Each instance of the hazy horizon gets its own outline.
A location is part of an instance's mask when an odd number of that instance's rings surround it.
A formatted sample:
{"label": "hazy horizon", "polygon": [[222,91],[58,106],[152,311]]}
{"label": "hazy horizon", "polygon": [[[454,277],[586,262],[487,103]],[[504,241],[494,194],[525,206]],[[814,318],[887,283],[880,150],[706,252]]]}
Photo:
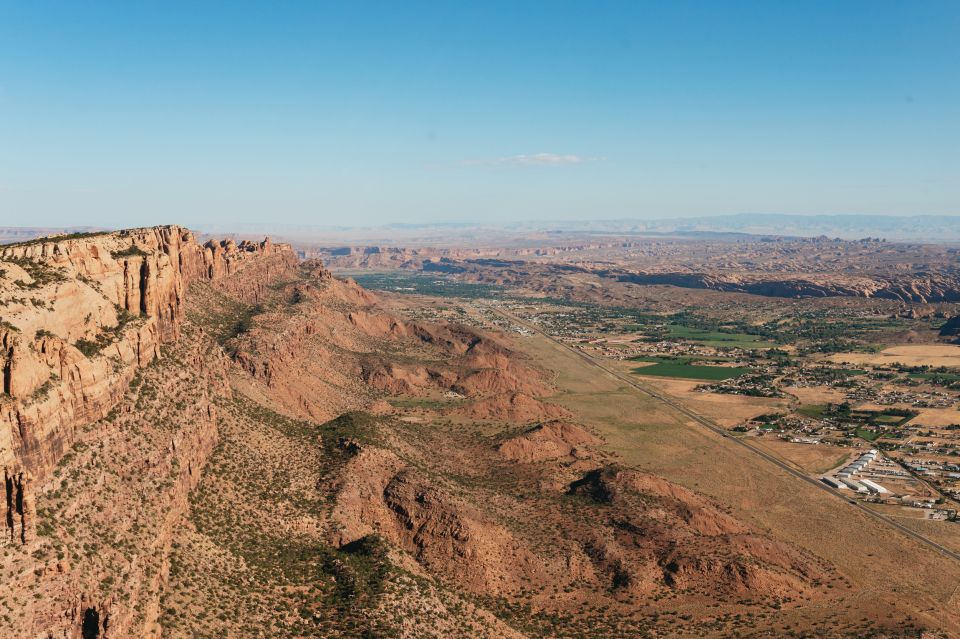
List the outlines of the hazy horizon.
{"label": "hazy horizon", "polygon": [[[595,236],[686,236],[690,238],[731,236],[827,237],[849,240],[877,238],[893,241],[951,244],[960,243],[960,216],[805,215],[747,214],[641,219],[636,218],[577,220],[516,220],[509,222],[468,220],[430,223],[391,222],[379,224],[322,224],[275,221],[211,223],[178,219],[165,220],[166,224],[178,224],[208,237],[261,238],[267,236],[301,245],[329,244],[414,246],[446,244],[453,246],[487,244],[521,239],[529,244],[552,234],[559,243],[565,237],[574,240]],[[0,245],[52,234],[112,230],[131,228],[130,224],[113,226],[77,225],[45,226],[0,224]]]}

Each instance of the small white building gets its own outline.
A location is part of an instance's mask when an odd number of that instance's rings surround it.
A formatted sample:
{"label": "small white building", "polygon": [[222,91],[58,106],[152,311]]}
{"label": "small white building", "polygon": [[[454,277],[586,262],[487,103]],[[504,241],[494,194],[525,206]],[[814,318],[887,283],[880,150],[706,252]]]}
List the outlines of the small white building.
{"label": "small white building", "polygon": [[829,477],[823,477],[821,480],[822,482],[835,489],[846,489],[849,488],[839,480]]}
{"label": "small white building", "polygon": [[869,489],[860,482],[848,479],[841,479],[841,482],[850,488],[860,493],[868,493]]}
{"label": "small white building", "polygon": [[885,493],[889,493],[890,491],[882,486],[868,479],[862,479],[858,481],[867,488],[871,493],[878,494]]}

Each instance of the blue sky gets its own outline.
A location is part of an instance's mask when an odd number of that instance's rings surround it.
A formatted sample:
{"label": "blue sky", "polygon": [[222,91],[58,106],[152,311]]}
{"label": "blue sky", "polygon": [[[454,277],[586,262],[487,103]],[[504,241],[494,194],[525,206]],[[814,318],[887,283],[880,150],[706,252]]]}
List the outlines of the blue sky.
{"label": "blue sky", "polygon": [[326,224],[689,216],[749,212],[913,214],[960,214],[960,2],[949,1],[567,2],[72,2],[0,2],[0,224],[43,225],[262,222]]}

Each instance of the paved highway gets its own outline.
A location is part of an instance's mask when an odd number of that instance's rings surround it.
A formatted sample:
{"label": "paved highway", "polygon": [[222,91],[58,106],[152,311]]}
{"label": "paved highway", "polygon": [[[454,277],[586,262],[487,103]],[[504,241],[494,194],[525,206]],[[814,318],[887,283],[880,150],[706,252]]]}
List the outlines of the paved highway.
{"label": "paved highway", "polygon": [[746,449],[793,476],[846,502],[851,506],[954,560],[960,562],[960,554],[900,524],[893,519],[871,509],[857,501],[849,500],[840,492],[831,488],[822,482],[795,469],[777,457],[757,448],[741,438],[733,437],[724,429],[711,420],[695,412],[677,400],[664,394],[609,366],[580,350],[553,337],[535,325],[520,318],[492,304],[487,304],[488,309],[516,324],[542,336],[593,366],[598,368],[637,390],[666,404],[707,429]]}

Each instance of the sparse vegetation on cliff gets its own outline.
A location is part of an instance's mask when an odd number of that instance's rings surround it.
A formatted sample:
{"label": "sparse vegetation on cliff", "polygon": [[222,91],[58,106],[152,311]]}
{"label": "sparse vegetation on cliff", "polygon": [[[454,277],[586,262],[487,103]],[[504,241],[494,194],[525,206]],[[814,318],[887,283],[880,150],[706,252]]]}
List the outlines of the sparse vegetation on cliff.
{"label": "sparse vegetation on cliff", "polygon": [[111,256],[115,259],[121,259],[127,257],[132,257],[134,256],[143,257],[150,254],[134,244],[132,244],[127,248],[115,251],[111,251]]}
{"label": "sparse vegetation on cliff", "polygon": [[3,259],[16,265],[23,269],[30,277],[32,281],[28,282],[21,280],[17,280],[13,283],[20,288],[25,289],[38,289],[52,283],[58,283],[67,281],[67,275],[62,267],[51,265],[40,259],[8,257]]}
{"label": "sparse vegetation on cliff", "polygon": [[105,348],[113,343],[122,336],[126,328],[132,323],[143,320],[138,316],[134,315],[118,305],[115,306],[117,322],[114,326],[108,327],[101,327],[95,339],[91,340],[82,338],[76,341],[74,345],[87,357],[93,357],[97,355]]}

